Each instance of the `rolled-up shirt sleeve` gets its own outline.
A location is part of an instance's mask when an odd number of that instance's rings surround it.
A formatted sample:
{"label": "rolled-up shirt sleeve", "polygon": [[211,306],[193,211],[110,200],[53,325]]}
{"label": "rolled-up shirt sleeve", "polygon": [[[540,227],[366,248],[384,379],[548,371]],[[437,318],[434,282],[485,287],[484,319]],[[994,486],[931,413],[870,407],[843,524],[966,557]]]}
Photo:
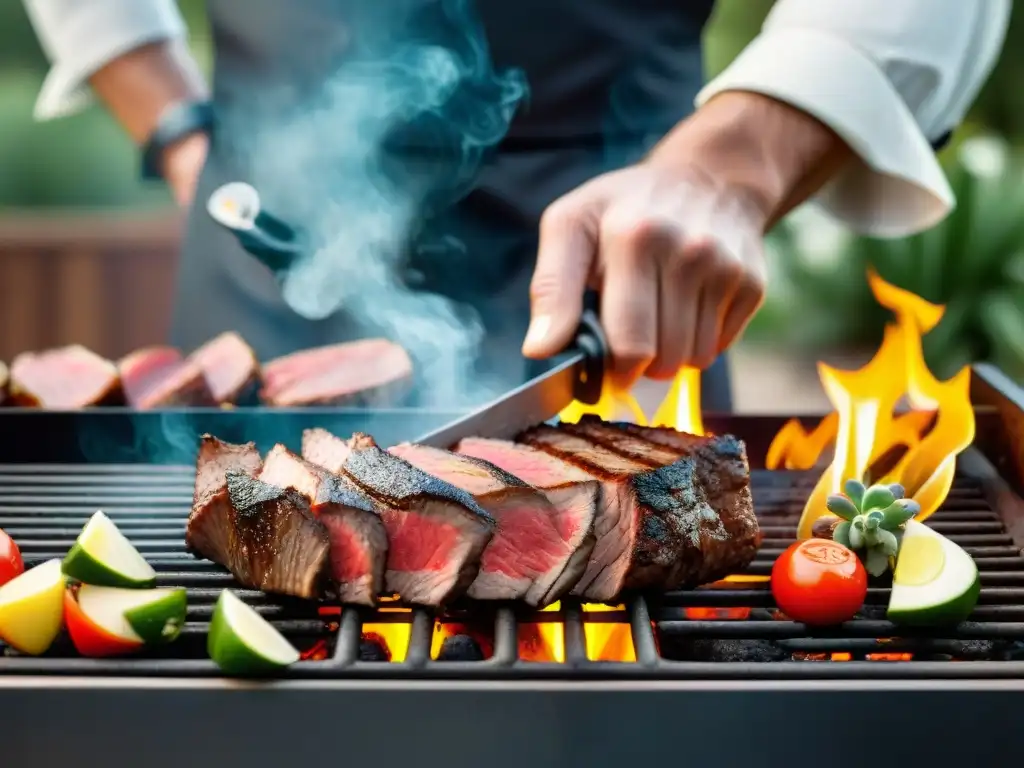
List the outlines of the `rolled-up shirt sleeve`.
{"label": "rolled-up shirt sleeve", "polygon": [[117,57],[137,47],[151,42],[185,36],[186,27],[174,0],[24,0],[25,7],[51,65],[35,106],[36,119],[48,119],[74,113],[89,103],[90,93],[87,80],[92,74]]}
{"label": "rolled-up shirt sleeve", "polygon": [[738,90],[757,92],[778,99],[814,116],[846,141],[859,158],[823,188],[816,199],[829,213],[859,233],[892,238],[926,229],[944,218],[956,202],[932,146],[959,124],[993,68],[1003,44],[1012,0],[778,0],[761,32],[725,71],[710,82],[697,97],[698,106],[723,91]]}

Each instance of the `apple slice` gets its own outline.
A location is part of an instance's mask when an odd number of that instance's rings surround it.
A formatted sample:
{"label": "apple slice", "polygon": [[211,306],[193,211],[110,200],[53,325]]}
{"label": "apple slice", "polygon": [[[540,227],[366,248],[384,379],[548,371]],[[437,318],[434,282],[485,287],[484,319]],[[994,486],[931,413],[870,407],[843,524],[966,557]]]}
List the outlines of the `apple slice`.
{"label": "apple slice", "polygon": [[0,587],[0,638],[20,652],[38,656],[48,650],[60,631],[62,625],[65,582],[60,560],[54,559],[45,562],[23,573]]}
{"label": "apple slice", "polygon": [[82,586],[78,591],[77,604],[85,618],[98,629],[123,645],[163,644],[177,638],[185,621],[187,604],[185,588],[166,588],[143,590],[87,585]]}
{"label": "apple slice", "polygon": [[100,586],[131,588],[150,588],[155,582],[156,572],[110,519],[101,511],[97,511],[85,526],[63,562],[63,570],[66,575],[85,584]]}
{"label": "apple slice", "polygon": [[83,611],[72,589],[65,589],[64,605],[65,623],[72,642],[78,652],[83,656],[96,658],[126,655],[140,650],[144,644],[139,637],[123,638],[109,631],[97,623]]}
{"label": "apple slice", "polygon": [[214,610],[208,637],[208,652],[212,660],[227,674],[243,676],[259,676],[271,674],[292,664],[299,660],[300,654],[276,629],[253,609],[228,590],[222,590]]}

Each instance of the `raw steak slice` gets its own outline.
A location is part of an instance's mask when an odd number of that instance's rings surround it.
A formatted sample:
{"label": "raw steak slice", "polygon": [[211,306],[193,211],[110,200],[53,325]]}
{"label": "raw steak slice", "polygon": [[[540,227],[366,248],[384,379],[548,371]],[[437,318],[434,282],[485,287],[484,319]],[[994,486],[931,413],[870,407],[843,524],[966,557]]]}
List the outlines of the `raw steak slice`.
{"label": "raw steak slice", "polygon": [[346,459],[351,451],[348,442],[321,428],[305,429],[302,438],[302,455],[304,459],[333,473],[341,473]]}
{"label": "raw steak slice", "polygon": [[[728,544],[705,551],[703,567],[697,577],[700,583],[705,583],[742,570],[753,560],[760,544],[761,536],[751,497],[749,467],[743,442],[730,435],[702,437],[679,432],[668,428],[653,428],[627,424],[609,424],[593,417],[585,417],[577,425],[560,424],[559,428],[587,439],[619,454],[653,467],[666,466],[688,456],[694,460],[698,478],[705,491],[710,505],[720,517],[728,535]],[[648,436],[658,437],[662,442],[653,442]]]}
{"label": "raw steak slice", "polygon": [[298,352],[272,360],[263,366],[263,388],[259,396],[266,403],[279,406],[333,405],[372,405],[377,407],[396,403],[405,393],[412,379],[412,363],[404,348],[385,339],[366,339]]}
{"label": "raw steak slice", "polygon": [[294,491],[286,491],[258,482],[254,476],[260,472],[262,461],[254,443],[239,445],[227,443],[205,434],[200,443],[193,505],[186,529],[186,545],[190,550],[227,568],[243,586],[302,597],[319,597],[321,576],[327,565],[327,532],[313,517],[305,500]]}
{"label": "raw steak slice", "polygon": [[266,456],[259,478],[264,483],[294,490],[303,495],[311,503],[311,511],[327,529],[330,539],[330,561],[331,575],[339,601],[346,604],[374,606],[383,588],[384,573],[388,544],[384,525],[371,500],[348,480],[297,456],[279,443]]}
{"label": "raw steak slice", "polygon": [[602,502],[595,525],[597,542],[586,571],[572,593],[592,600],[610,602],[624,590],[645,589],[675,589],[694,582],[702,568],[705,551],[726,541],[727,535],[721,520],[708,504],[703,490],[696,478],[696,468],[692,459],[682,459],[665,467],[653,468],[620,455],[554,427],[543,425],[527,431],[519,439],[579,468],[602,482]]}
{"label": "raw steak slice", "polygon": [[117,366],[78,344],[36,353],[32,352],[20,354],[12,363],[10,373],[10,397],[15,405],[67,410],[97,405],[120,405],[125,403]]}
{"label": "raw steak slice", "polygon": [[219,335],[197,349],[188,359],[202,370],[215,401],[219,404],[249,404],[255,402],[260,383],[260,369],[259,362],[253,349],[235,332],[229,331]]}
{"label": "raw steak slice", "polygon": [[426,474],[405,461],[379,448],[370,436],[357,433],[350,442],[352,450],[343,467],[345,474],[378,503],[390,543],[384,585],[407,602],[430,606],[439,606],[463,594],[476,578],[482,554],[494,533],[495,521],[468,493],[444,481]]}
{"label": "raw steak slice", "polygon": [[390,453],[400,457],[419,469],[466,491],[497,520],[497,529],[481,558],[480,571],[467,593],[469,597],[482,600],[524,600],[532,606],[545,605],[559,598],[574,585],[561,578],[569,566],[578,563],[577,551],[582,545],[592,550],[594,540],[591,531],[560,530],[558,511],[543,493],[514,476],[485,461],[426,446],[403,444],[390,449]]}
{"label": "raw steak slice", "polygon": [[138,350],[126,356],[119,362],[118,367],[125,395],[129,405],[141,410],[163,407],[188,406],[210,406],[216,403],[199,366],[185,360],[176,348],[164,346],[155,346]]}

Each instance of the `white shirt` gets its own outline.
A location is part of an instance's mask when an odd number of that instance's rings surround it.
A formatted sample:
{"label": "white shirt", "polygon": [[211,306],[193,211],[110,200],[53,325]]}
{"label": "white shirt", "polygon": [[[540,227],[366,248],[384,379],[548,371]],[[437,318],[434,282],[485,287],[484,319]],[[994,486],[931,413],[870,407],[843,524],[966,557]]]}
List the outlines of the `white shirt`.
{"label": "white shirt", "polygon": [[[953,194],[929,144],[959,124],[992,68],[1001,49],[1011,9],[1011,0],[778,0],[759,35],[726,70],[700,91],[698,105],[722,91],[737,90],[759,92],[796,106],[830,127],[850,145],[860,159],[825,187],[816,199],[828,212],[856,231],[876,236],[901,236],[933,226],[953,208]],[[143,43],[185,35],[186,31],[174,0],[23,0],[53,66],[36,103],[36,118],[45,119],[71,113],[88,102],[87,78],[107,62]]]}

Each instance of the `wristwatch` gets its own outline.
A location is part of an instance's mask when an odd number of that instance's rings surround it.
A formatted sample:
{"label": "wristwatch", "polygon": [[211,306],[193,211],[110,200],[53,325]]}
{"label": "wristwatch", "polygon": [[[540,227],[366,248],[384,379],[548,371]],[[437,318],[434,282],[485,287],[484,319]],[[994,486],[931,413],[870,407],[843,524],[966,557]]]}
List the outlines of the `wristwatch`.
{"label": "wristwatch", "polygon": [[214,112],[212,103],[208,100],[188,100],[172,104],[162,113],[154,130],[143,146],[141,157],[141,176],[148,181],[162,179],[162,153],[165,148],[193,133],[211,133],[214,123]]}

